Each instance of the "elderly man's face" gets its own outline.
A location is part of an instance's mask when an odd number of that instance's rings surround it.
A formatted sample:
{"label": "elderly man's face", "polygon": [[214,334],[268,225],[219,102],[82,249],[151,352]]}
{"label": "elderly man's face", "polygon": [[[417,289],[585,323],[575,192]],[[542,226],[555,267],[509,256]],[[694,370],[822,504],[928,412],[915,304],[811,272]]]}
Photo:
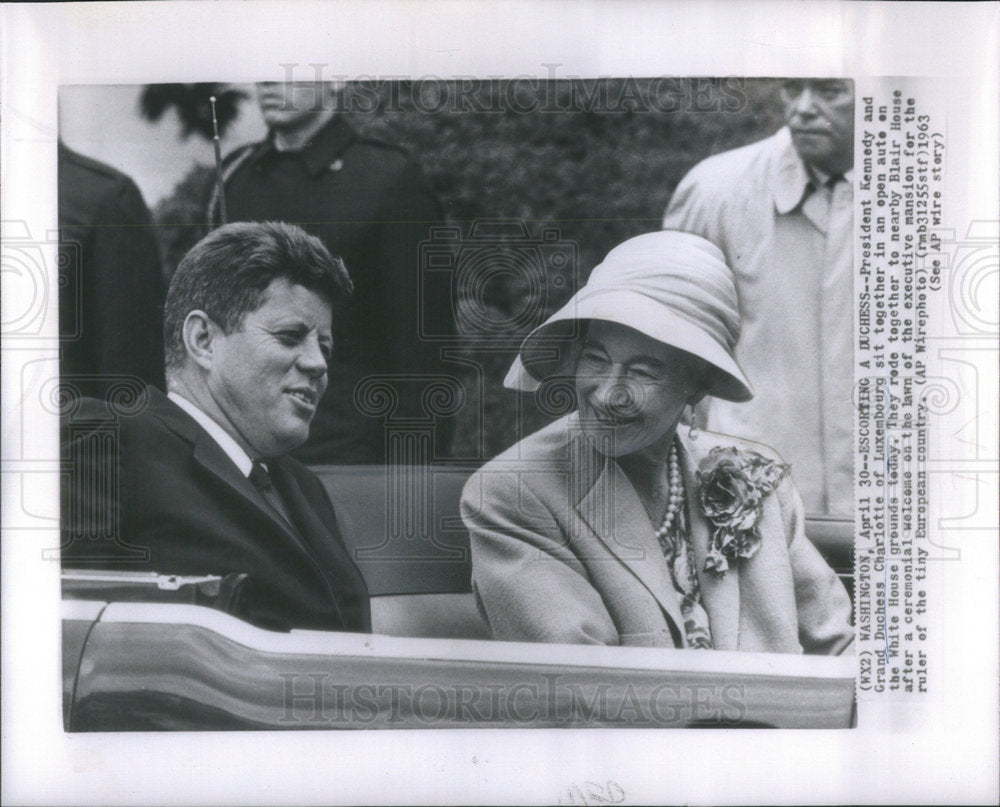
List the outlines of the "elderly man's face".
{"label": "elderly man's face", "polygon": [[788,80],[782,85],[781,95],[786,117],[796,150],[805,162],[828,174],[845,173],[853,164],[854,132],[854,97],[853,82],[846,80],[833,79],[829,80]]}
{"label": "elderly man's face", "polygon": [[210,394],[226,418],[225,429],[253,456],[266,458],[286,453],[305,442],[319,401],[327,386],[327,364],[332,348],[331,303],[313,291],[280,277],[271,282],[258,309],[246,315],[241,328],[229,334],[218,334],[215,338],[207,381]]}
{"label": "elderly man's face", "polygon": [[335,108],[337,88],[333,82],[260,82],[256,84],[257,99],[263,118],[269,128],[282,130],[294,129],[312,120],[325,110]]}

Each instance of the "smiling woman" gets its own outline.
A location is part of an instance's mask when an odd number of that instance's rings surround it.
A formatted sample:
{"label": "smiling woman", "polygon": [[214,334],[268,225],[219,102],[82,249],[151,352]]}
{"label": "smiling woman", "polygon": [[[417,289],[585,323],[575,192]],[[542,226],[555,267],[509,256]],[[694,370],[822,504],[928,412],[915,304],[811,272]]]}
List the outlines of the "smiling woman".
{"label": "smiling woman", "polygon": [[638,645],[792,653],[840,653],[851,645],[850,602],[843,586],[806,536],[801,503],[785,464],[770,448],[724,435],[677,430],[683,411],[707,394],[738,402],[752,398],[750,386],[733,357],[740,326],[733,275],[716,246],[692,234],[667,231],[634,237],[612,250],[575,297],[526,338],[505,384],[530,391],[555,378],[573,376],[579,410],[520,442],[475,473],[464,489],[461,511],[471,534],[473,585],[495,638],[545,642]]}
{"label": "smiling woman", "polygon": [[654,458],[665,456],[669,451],[676,425],[685,407],[696,404],[703,394],[696,359],[627,326],[602,320],[593,320],[588,326],[576,372],[576,384],[581,424],[595,440],[608,439],[606,453],[613,456],[627,456],[638,453]]}

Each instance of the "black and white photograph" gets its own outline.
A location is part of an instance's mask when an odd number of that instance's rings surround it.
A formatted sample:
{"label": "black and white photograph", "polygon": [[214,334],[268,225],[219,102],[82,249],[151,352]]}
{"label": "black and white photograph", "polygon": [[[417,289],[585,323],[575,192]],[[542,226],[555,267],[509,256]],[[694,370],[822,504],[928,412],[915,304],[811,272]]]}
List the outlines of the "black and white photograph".
{"label": "black and white photograph", "polygon": [[[66,721],[69,731],[380,726],[575,725],[849,727],[854,679],[847,663],[781,668],[758,685],[733,652],[852,656],[852,297],[850,177],[853,157],[854,90],[851,81],[713,79],[351,83],[295,79],[292,65],[287,80],[237,88],[223,83],[63,88],[60,151],[61,312],[72,313],[80,335],[61,356],[59,400],[69,463],[62,508],[63,597],[69,605]],[[682,654],[633,654],[596,677],[578,677],[594,656],[576,648],[535,649],[514,678],[477,671],[469,684],[422,664],[425,643],[392,643],[381,660],[357,660],[355,644],[337,650],[337,633],[512,642],[544,644],[723,650],[712,684],[693,687]],[[120,152],[129,139],[158,132],[174,148],[137,151],[136,171],[171,188],[148,212],[133,180],[66,144],[75,127],[79,149]],[[248,625],[271,654],[280,630],[314,630],[311,661],[248,657]],[[181,162],[185,139],[200,138],[221,151],[218,166]],[[245,117],[263,130],[261,139],[222,149],[220,133]],[[467,644],[453,662],[487,669],[505,650]],[[93,110],[121,106],[121,132],[92,120]],[[676,677],[635,672],[630,659],[656,670],[677,666]],[[142,658],[169,659],[170,685],[162,688],[162,672]],[[345,663],[361,663],[357,682],[339,675]],[[256,680],[231,670],[264,665]],[[217,677],[207,688],[193,686],[210,668]]]}
{"label": "black and white photograph", "polygon": [[[29,79],[5,47],[13,82],[5,119],[4,288],[4,728],[56,737],[48,784],[29,771],[38,740],[5,751],[14,803],[778,803],[988,801],[996,790],[996,432],[997,200],[969,159],[997,174],[996,110],[969,107],[999,80],[996,53],[975,88],[959,80],[997,40],[998,6],[961,4],[949,30],[973,37],[962,64],[924,69],[901,55],[880,68],[860,63],[850,24],[872,24],[886,4],[737,3],[698,9],[688,3],[469,3],[67,4],[57,12],[4,10],[12,30],[30,32],[40,73]],[[976,773],[959,786],[927,765],[951,735]],[[49,657],[31,683],[10,661],[29,636]],[[769,785],[762,773],[779,755],[796,769]],[[22,168],[33,153],[46,169],[32,182]],[[159,29],[167,54],[147,52]],[[796,42],[817,52],[789,59]],[[365,48],[363,32],[386,34]]]}

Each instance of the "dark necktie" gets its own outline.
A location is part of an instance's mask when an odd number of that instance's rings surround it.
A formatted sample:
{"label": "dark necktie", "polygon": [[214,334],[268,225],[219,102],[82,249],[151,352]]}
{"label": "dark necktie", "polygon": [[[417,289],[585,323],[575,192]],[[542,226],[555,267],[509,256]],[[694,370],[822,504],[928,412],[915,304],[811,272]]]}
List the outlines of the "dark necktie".
{"label": "dark necktie", "polygon": [[297,533],[289,513],[278,491],[274,486],[269,473],[264,465],[258,460],[254,460],[249,479],[261,494],[274,511],[293,531]]}
{"label": "dark necktie", "polygon": [[840,181],[847,181],[843,174],[834,174],[821,183],[814,179],[810,179],[805,190],[807,195],[813,193],[824,190],[831,194],[836,186]]}

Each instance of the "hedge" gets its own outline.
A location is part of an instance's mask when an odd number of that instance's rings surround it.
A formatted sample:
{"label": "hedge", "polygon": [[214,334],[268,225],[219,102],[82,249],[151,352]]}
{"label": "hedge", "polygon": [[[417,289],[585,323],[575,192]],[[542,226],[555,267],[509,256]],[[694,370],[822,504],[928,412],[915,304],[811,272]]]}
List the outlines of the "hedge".
{"label": "hedge", "polygon": [[[348,84],[342,99],[343,111],[359,129],[405,145],[419,157],[428,181],[444,205],[448,222],[459,226],[467,239],[476,221],[501,218],[526,229],[529,239],[538,239],[544,229],[555,228],[561,243],[574,245],[577,263],[570,275],[574,282],[547,282],[535,292],[538,318],[560,306],[611,248],[632,235],[658,229],[666,205],[679,180],[697,162],[710,155],[764,138],[781,125],[777,93],[779,82],[773,79],[624,79],[573,81],[491,81],[470,79],[463,82],[373,82]],[[470,372],[458,372],[466,387],[468,403],[460,415],[450,455],[485,460],[558,414],[543,402],[502,389],[501,382],[516,349],[511,346],[533,323],[516,318],[525,308],[526,282],[515,277],[498,277],[477,305],[487,305],[488,320],[512,322],[506,349],[484,355],[478,318],[461,318],[465,358],[480,365],[484,381],[481,393]],[[186,250],[207,231],[203,214],[214,176],[213,168],[198,166],[154,210],[166,263],[173,268]],[[500,240],[516,248],[519,239],[511,234]]]}

